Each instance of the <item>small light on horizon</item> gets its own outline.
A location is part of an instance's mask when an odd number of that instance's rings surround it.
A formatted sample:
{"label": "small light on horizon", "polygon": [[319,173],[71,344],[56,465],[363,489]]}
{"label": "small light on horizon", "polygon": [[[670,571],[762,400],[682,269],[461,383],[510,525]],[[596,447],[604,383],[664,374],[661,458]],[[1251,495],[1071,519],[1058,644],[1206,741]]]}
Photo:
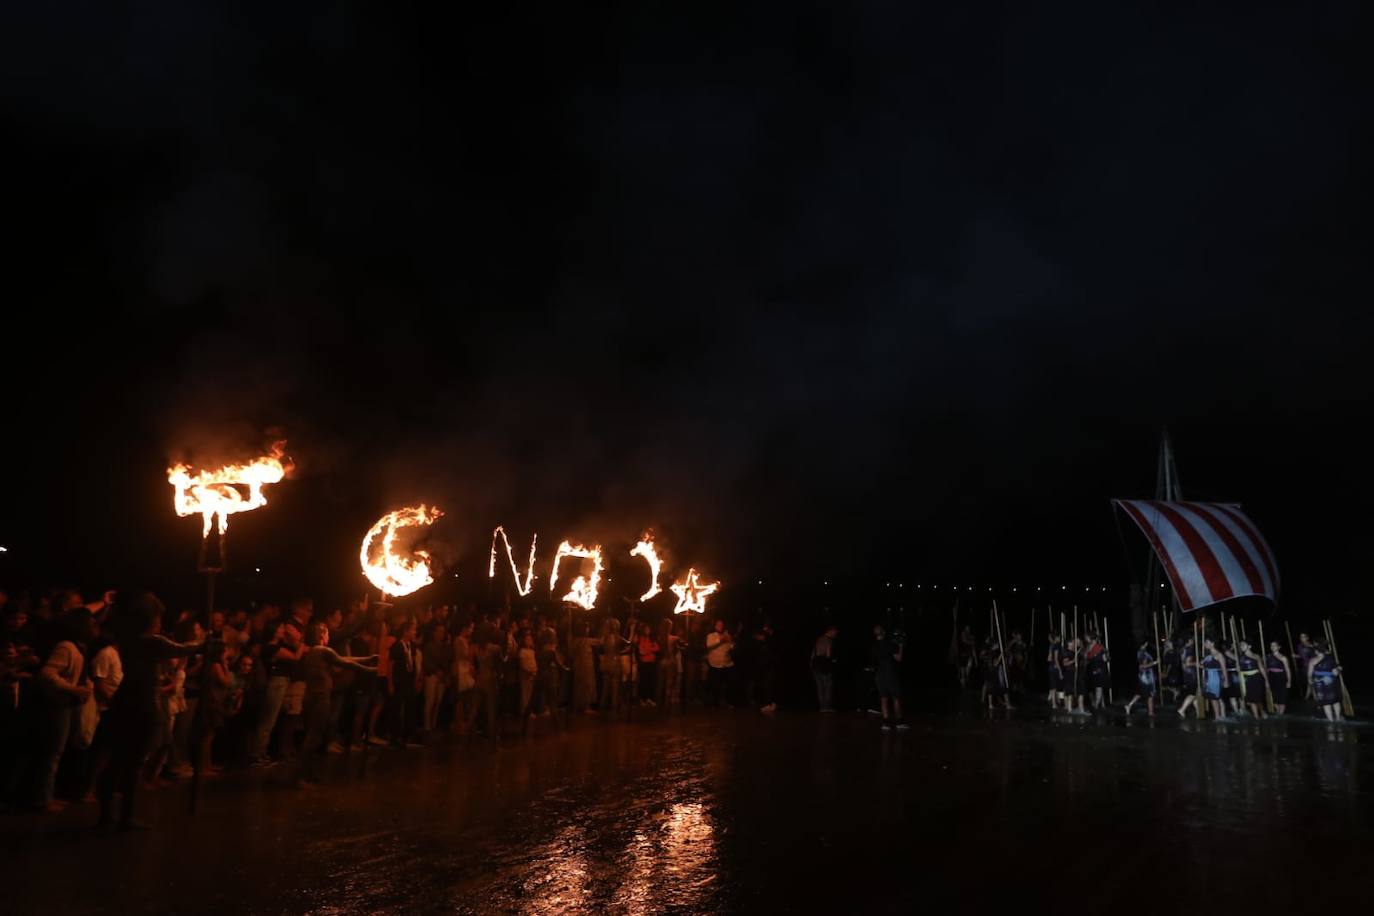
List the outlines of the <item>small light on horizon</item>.
{"label": "small light on horizon", "polygon": [[255,573],[261,573],[261,568],[259,567],[255,567]]}

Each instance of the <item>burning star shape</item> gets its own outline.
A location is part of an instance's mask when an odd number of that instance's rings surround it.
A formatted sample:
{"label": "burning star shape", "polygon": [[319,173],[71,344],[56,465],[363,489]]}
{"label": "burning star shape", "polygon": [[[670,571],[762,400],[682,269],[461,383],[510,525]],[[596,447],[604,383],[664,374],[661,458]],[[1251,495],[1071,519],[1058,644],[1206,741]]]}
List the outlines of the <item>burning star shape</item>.
{"label": "burning star shape", "polygon": [[716,592],[719,587],[719,582],[702,585],[699,581],[698,572],[693,568],[689,568],[684,580],[671,585],[669,590],[679,597],[673,613],[678,614],[687,612],[704,613],[707,597]]}

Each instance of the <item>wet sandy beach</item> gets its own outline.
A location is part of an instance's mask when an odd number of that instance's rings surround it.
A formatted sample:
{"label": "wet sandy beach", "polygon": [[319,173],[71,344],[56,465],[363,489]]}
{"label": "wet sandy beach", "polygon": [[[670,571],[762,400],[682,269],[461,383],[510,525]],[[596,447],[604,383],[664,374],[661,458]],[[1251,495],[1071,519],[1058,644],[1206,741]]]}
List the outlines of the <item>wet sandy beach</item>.
{"label": "wet sandy beach", "polygon": [[46,819],[25,816],[0,819],[8,913],[29,913],[59,901],[48,913],[140,912],[353,913],[402,912],[911,912],[915,907],[963,911],[1008,904],[1041,910],[1052,898],[1088,894],[1094,906],[1132,913],[1225,899],[1226,906],[1311,907],[1364,899],[1363,870],[1374,861],[1374,779],[1366,759],[1374,749],[1374,727],[1329,727],[1301,716],[1267,723],[1209,724],[1058,717],[1034,709],[990,720],[946,693],[921,696],[908,733],[885,734],[868,716],[785,711],[774,721],[745,710],[644,716],[633,725],[580,719],[566,735],[539,734],[501,745],[453,742],[415,751],[374,750],[331,757],[328,781],[312,791],[288,788],[282,769],[227,774],[207,786],[198,815],[189,815],[185,788],[147,794],[140,813],[155,829],[117,837],[94,835],[89,805]]}

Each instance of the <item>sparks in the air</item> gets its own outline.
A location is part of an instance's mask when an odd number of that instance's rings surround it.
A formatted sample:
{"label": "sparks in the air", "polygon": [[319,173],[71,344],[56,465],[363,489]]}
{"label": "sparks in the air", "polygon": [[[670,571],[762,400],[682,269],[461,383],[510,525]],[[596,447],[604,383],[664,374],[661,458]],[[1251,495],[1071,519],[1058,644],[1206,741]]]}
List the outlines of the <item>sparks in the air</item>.
{"label": "sparks in the air", "polygon": [[697,571],[690,567],[683,581],[672,584],[669,589],[679,598],[673,612],[677,614],[689,612],[705,613],[706,598],[718,590],[720,583],[716,582],[705,585],[700,583]]}
{"label": "sparks in the air", "polygon": [[630,552],[630,556],[640,556],[644,558],[649,566],[651,574],[651,583],[649,589],[641,596],[640,601],[645,602],[662,592],[659,583],[659,577],[662,564],[654,546],[652,532],[646,532],[636,546]]}
{"label": "sparks in the air", "polygon": [[537,533],[532,537],[527,564],[523,582],[514,560],[511,546],[507,536],[502,526],[499,526],[493,531],[489,567],[489,578],[494,578],[496,573],[497,551],[497,539],[499,535],[504,544],[509,563],[519,595],[526,596],[530,594],[534,572],[536,555]]}
{"label": "sparks in the air", "polygon": [[567,556],[592,560],[592,570],[590,576],[578,575],[571,584],[569,592],[563,596],[562,600],[574,603],[588,610],[592,609],[595,605],[602,569],[602,552],[600,544],[589,548],[580,545],[574,546],[565,540],[560,544],[554,560],[550,580],[550,591],[555,590],[561,560]]}

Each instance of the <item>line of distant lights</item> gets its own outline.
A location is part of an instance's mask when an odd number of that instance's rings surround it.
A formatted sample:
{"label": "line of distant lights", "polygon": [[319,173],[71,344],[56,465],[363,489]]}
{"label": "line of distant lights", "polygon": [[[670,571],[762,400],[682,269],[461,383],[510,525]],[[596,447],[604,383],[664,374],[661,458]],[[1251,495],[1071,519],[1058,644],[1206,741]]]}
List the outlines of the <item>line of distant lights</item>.
{"label": "line of distant lights", "polygon": [[[1112,588],[1108,586],[1084,586],[1082,591],[1086,593],[1099,592],[1108,592]],[[1000,590],[1015,592],[1020,592],[1021,586],[1004,587],[988,586],[986,592],[996,592]],[[981,590],[978,586],[957,586],[948,586],[953,591],[962,591],[975,592]],[[888,581],[883,583],[884,588],[893,588],[906,589],[906,584],[901,582],[895,583]],[[1061,592],[1077,591],[1077,586],[1060,585]],[[925,583],[915,583],[914,589],[923,589],[927,587]],[[1045,590],[1045,586],[1034,586],[1033,591],[1038,592]],[[932,590],[937,590],[942,587],[938,584],[932,584],[928,586]],[[821,584],[826,587],[831,586],[831,580],[825,579]],[[1163,590],[1168,586],[1162,582],[1159,586]],[[761,586],[765,583],[760,579],[755,582]],[[1032,587],[1027,586],[1025,591],[1032,591]]]}

